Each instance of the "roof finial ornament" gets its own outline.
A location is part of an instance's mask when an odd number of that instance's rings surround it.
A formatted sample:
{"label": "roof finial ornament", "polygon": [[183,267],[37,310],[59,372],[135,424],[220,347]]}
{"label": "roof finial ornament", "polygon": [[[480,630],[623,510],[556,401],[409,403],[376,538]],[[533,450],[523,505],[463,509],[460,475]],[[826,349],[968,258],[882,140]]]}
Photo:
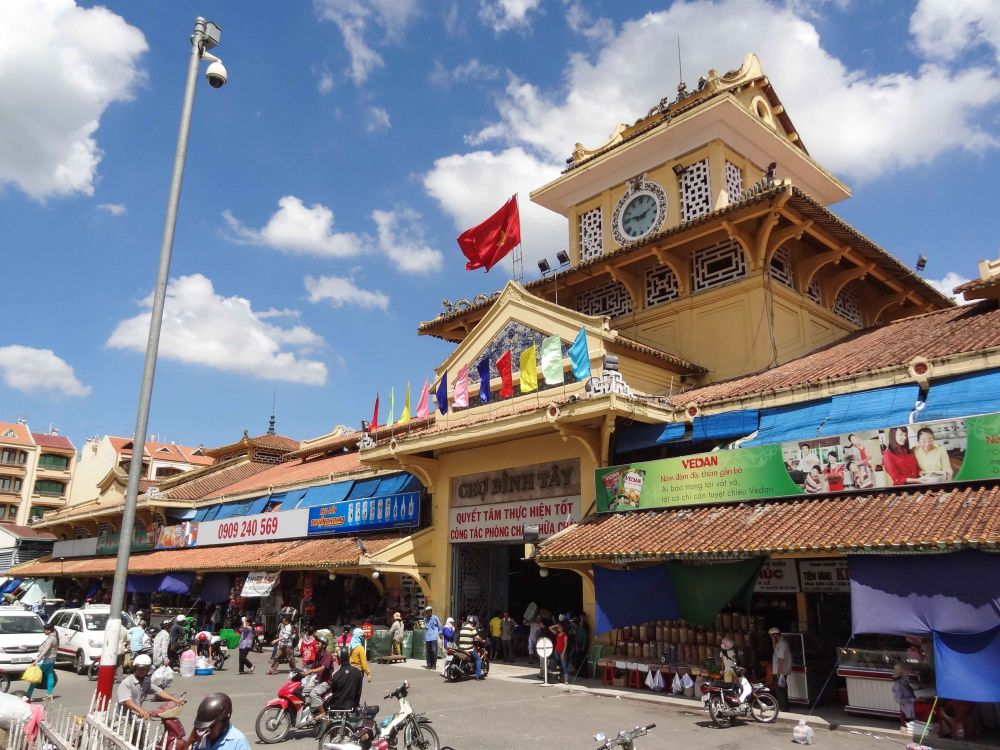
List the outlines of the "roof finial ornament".
{"label": "roof finial ornament", "polygon": [[271,435],[276,435],[275,426],[276,419],[274,414],[270,414],[269,423],[268,429],[266,434]]}

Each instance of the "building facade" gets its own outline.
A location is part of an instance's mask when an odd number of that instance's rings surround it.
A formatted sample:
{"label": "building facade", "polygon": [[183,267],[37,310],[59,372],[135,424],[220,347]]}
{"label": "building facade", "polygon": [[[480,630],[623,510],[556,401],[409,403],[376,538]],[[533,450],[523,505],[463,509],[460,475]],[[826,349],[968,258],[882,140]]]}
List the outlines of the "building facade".
{"label": "building facade", "polygon": [[32,433],[24,420],[12,423],[0,423],[0,521],[22,525],[32,523],[65,505],[71,493],[76,465],[75,447],[69,439],[54,433],[50,434]]}

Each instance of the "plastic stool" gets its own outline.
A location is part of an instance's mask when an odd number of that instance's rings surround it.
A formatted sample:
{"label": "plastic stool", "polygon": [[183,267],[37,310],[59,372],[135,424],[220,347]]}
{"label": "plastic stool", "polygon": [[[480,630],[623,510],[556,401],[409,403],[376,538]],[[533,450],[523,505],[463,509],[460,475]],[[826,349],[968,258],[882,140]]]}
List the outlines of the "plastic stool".
{"label": "plastic stool", "polygon": [[601,683],[605,685],[611,685],[614,683],[615,671],[615,666],[614,661],[607,661],[599,664],[601,677]]}
{"label": "plastic stool", "polygon": [[641,689],[644,685],[640,669],[628,669],[628,687],[632,688]]}

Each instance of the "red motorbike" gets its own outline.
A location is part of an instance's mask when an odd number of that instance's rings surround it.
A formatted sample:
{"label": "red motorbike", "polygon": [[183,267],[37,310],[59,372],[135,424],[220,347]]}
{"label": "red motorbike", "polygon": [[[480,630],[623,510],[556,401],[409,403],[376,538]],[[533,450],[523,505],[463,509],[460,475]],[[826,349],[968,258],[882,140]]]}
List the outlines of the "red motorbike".
{"label": "red motorbike", "polygon": [[[277,697],[267,702],[257,717],[255,725],[256,734],[262,744],[278,743],[288,739],[290,735],[318,737],[326,726],[326,722],[316,720],[310,707],[306,701],[305,696],[311,686],[304,684],[302,671],[294,670],[289,675],[288,681],[278,689]],[[323,701],[324,709],[328,705],[331,695],[329,691],[325,695]]]}
{"label": "red motorbike", "polygon": [[258,653],[262,653],[265,639],[265,629],[264,625],[259,623],[253,626],[254,638],[254,643],[253,648]]}

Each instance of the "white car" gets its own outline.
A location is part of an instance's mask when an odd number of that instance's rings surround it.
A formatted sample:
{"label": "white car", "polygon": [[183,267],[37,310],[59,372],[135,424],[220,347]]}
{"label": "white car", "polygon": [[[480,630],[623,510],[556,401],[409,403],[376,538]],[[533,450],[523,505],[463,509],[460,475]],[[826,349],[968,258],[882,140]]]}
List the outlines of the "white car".
{"label": "white car", "polygon": [[26,667],[37,658],[38,650],[45,636],[42,630],[43,623],[37,614],[19,605],[0,606],[0,671],[12,674],[16,680]]}
{"label": "white car", "polygon": [[[105,629],[110,615],[110,605],[91,605],[78,609],[62,609],[55,612],[48,621],[55,627],[59,639],[57,663],[71,662],[77,674],[86,674],[91,663],[100,661]],[[134,622],[128,613],[123,612],[121,618],[125,629],[132,627]]]}

